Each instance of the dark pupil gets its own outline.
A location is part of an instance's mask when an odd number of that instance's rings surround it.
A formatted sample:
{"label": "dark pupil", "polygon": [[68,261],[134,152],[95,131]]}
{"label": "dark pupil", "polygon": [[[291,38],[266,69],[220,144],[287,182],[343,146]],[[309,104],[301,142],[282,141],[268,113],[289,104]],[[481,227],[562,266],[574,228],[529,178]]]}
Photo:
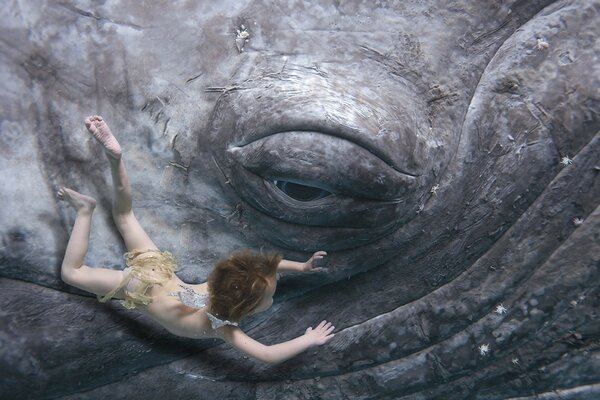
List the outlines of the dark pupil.
{"label": "dark pupil", "polygon": [[322,189],[310,186],[303,185],[286,181],[279,181],[274,182],[277,187],[283,192],[290,197],[296,200],[301,201],[312,201],[320,199],[325,197],[331,195],[331,193]]}

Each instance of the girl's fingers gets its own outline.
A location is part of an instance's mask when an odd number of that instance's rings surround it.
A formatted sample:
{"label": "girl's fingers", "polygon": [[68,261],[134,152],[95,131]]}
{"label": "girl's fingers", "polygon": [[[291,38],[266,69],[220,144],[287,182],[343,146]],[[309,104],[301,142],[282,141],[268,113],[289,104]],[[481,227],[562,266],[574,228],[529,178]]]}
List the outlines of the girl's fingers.
{"label": "girl's fingers", "polygon": [[335,327],[329,322],[328,323],[321,327],[320,328],[321,333],[326,335],[327,334],[331,332]]}

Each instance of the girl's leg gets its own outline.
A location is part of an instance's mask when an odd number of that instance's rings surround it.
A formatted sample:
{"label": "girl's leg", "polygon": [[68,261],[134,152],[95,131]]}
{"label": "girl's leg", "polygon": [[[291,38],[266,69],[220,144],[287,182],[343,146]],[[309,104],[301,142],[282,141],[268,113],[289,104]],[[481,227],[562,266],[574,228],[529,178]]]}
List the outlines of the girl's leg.
{"label": "girl's leg", "polygon": [[113,183],[114,196],[112,212],[115,223],[123,239],[129,252],[135,249],[158,249],[139,223],[132,210],[132,195],[124,163],[121,156],[122,152],[119,144],[107,125],[100,116],[93,116],[87,118],[85,122],[86,126],[91,134],[104,146],[106,154],[110,164]]}
{"label": "girl's leg", "polygon": [[102,268],[94,268],[84,265],[84,259],[88,249],[89,236],[92,216],[96,203],[95,199],[81,194],[67,188],[61,188],[57,195],[60,199],[68,202],[77,212],[76,219],[67,246],[61,269],[61,276],[64,282],[81,289],[101,296],[106,294],[119,285],[123,277],[123,272]]}

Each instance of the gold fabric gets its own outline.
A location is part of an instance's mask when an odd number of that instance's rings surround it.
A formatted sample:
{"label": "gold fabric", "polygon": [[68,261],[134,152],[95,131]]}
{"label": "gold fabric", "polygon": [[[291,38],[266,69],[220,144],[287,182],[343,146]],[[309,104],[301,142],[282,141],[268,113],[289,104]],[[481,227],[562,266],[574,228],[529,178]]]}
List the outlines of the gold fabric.
{"label": "gold fabric", "polygon": [[146,294],[153,285],[157,284],[162,286],[168,282],[177,268],[175,260],[173,256],[170,252],[162,252],[159,250],[134,250],[124,254],[126,264],[130,269],[129,273],[124,276],[120,284],[104,296],[98,296],[98,300],[103,303],[114,297],[117,292],[124,288],[125,299],[121,301],[124,307],[128,309],[133,309],[140,305],[146,306],[152,302],[152,297]]}

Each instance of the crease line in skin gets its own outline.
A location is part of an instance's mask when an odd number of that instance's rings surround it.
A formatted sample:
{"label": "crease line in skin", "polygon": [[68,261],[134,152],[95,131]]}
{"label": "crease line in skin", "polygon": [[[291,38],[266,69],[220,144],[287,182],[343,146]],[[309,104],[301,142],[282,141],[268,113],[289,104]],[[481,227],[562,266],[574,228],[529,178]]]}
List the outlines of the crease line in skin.
{"label": "crease line in skin", "polygon": [[[288,130],[275,131],[252,135],[249,141],[245,141],[240,144],[235,145],[231,143],[225,149],[225,153],[235,148],[242,148],[257,141],[265,139],[268,137],[280,134],[299,133],[297,134],[308,133],[313,133],[328,136],[347,141],[358,147],[362,148],[379,159],[395,171],[404,175],[410,178],[416,178],[422,176],[422,174],[411,173],[401,169],[393,164],[389,158],[382,154],[369,143],[363,143],[355,140],[355,138],[348,137],[344,134],[340,135],[327,129],[319,129],[319,128],[307,130],[302,128],[294,129]],[[346,125],[336,123],[337,126],[349,128]],[[365,144],[369,144],[368,148]]]}
{"label": "crease line in skin", "polygon": [[473,100],[478,93],[477,89],[481,86],[482,80],[486,74],[490,65],[495,59],[500,49],[512,38],[522,32],[522,27],[528,23],[534,20],[536,16],[542,11],[558,2],[558,0],[547,5],[543,6],[532,15],[530,19],[526,20],[521,24],[516,26],[512,32],[498,45],[495,52],[489,59],[481,70],[482,71],[479,77],[469,100],[466,104],[465,111],[462,118],[462,122],[454,151],[447,164],[440,173],[440,179],[445,176],[448,168],[454,161],[460,150],[460,146],[467,121],[467,117],[473,103]]}
{"label": "crease line in skin", "polygon": [[57,6],[67,10],[73,13],[87,18],[91,18],[97,21],[106,21],[112,24],[129,28],[139,31],[150,28],[151,27],[146,27],[132,23],[117,21],[105,16],[101,16],[89,11],[86,11],[71,4],[65,3],[58,3],[52,5]]}

